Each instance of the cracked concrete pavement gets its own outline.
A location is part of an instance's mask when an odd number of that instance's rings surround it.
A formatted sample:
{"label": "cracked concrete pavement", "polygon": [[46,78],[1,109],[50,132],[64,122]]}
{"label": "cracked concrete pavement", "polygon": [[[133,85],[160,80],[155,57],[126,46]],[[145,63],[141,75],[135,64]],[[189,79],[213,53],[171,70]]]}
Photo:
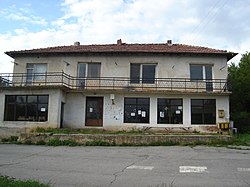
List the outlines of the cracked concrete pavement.
{"label": "cracked concrete pavement", "polygon": [[[58,147],[19,145],[0,144],[0,174],[22,179],[34,179],[51,185],[57,187],[81,186],[88,187],[102,186],[107,187],[144,186],[146,187],[167,186],[250,186],[250,150],[238,150],[223,148],[204,147],[200,146],[194,148],[177,146],[165,147],[86,147]],[[196,172],[188,171],[180,172],[180,167],[184,166],[197,168]],[[204,173],[199,167],[208,168]]]}

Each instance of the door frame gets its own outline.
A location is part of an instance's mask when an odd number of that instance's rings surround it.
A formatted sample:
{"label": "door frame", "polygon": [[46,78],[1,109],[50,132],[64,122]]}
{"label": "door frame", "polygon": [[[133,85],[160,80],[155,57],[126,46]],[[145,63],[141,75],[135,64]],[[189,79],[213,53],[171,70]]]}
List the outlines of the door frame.
{"label": "door frame", "polygon": [[[103,127],[103,111],[104,97],[100,96],[86,96],[85,112],[85,126],[90,127]],[[87,109],[88,105],[87,106],[88,102],[89,101],[93,100],[91,101],[95,100],[98,101],[99,99],[99,103],[100,102],[98,106],[101,108],[99,108],[101,113],[100,115],[101,119],[100,117],[99,121],[94,121],[95,119],[94,120],[93,118],[93,122],[97,122],[98,125],[94,125],[88,124],[89,120],[88,122],[88,117],[87,112],[88,114],[88,107]],[[97,118],[96,120],[98,120]]]}

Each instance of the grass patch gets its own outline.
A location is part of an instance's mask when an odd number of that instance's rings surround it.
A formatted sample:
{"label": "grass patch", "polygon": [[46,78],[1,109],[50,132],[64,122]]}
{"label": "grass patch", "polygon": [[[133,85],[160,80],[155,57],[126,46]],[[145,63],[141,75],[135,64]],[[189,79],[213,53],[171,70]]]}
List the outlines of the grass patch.
{"label": "grass patch", "polygon": [[[150,132],[145,132],[142,130],[137,129],[133,129],[129,131],[113,131],[102,129],[94,129],[90,128],[82,129],[78,129],[60,128],[62,129],[56,128],[43,128],[39,127],[32,131],[38,133],[43,133],[60,134],[131,134],[136,135],[136,134],[140,135],[145,134],[149,134],[149,133]],[[150,134],[154,134],[155,133],[150,133]]]}
{"label": "grass patch", "polygon": [[11,136],[8,138],[3,138],[1,141],[4,143],[17,143],[18,137],[16,136]]}
{"label": "grass patch", "polygon": [[239,145],[246,146],[250,146],[250,133],[245,133],[247,134],[238,134],[235,136],[234,136],[232,140],[231,145]]}
{"label": "grass patch", "polygon": [[17,180],[14,178],[13,178],[6,176],[0,176],[0,187],[49,187],[49,185],[43,184],[37,181],[31,180]]}
{"label": "grass patch", "polygon": [[116,145],[115,142],[111,143],[104,141],[89,141],[85,143],[85,146],[115,146]]}
{"label": "grass patch", "polygon": [[74,140],[64,140],[54,139],[50,139],[46,145],[51,146],[78,146],[81,145]]}

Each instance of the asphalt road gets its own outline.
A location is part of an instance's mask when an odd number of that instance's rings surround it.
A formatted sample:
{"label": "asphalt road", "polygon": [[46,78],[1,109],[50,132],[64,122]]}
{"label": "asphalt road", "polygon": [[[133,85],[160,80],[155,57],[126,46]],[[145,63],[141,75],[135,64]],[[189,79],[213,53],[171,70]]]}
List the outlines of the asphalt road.
{"label": "asphalt road", "polygon": [[182,147],[178,146],[168,147],[75,147],[58,147],[0,144],[0,175],[6,175],[23,179],[34,179],[58,187],[64,187],[76,186],[87,187],[102,186],[106,187],[110,186],[115,187],[131,187],[136,186],[141,187],[157,187],[192,186],[223,186],[227,187],[250,186],[250,150],[237,150],[224,148],[202,147]]}

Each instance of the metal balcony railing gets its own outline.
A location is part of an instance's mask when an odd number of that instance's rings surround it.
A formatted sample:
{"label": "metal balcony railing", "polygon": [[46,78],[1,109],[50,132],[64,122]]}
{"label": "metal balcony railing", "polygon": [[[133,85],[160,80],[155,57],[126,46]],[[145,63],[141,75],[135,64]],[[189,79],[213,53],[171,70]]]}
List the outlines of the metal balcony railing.
{"label": "metal balcony railing", "polygon": [[191,80],[188,78],[157,78],[148,80],[142,79],[137,79],[136,81],[127,77],[113,77],[85,78],[81,78],[72,76],[63,72],[49,72],[51,73],[41,74],[37,73],[37,74],[28,75],[24,73],[0,74],[0,88],[25,87],[63,87],[67,89],[92,90],[101,90],[142,91],[162,91],[185,92],[204,92],[221,93],[228,92],[228,84],[226,79],[199,80]]}

